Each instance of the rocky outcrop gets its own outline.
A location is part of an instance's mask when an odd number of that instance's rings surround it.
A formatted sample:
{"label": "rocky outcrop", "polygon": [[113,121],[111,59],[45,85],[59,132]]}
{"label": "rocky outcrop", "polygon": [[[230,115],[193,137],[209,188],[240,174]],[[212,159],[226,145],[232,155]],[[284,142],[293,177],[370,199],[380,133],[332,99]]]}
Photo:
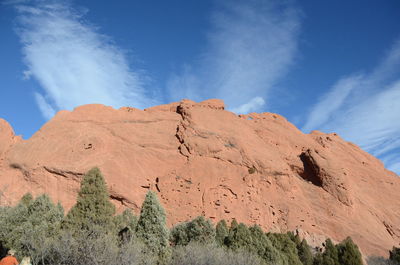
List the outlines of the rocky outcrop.
{"label": "rocky outcrop", "polygon": [[93,166],[98,166],[105,176],[110,192],[110,197],[120,211],[127,207],[137,212],[148,189],[156,190],[166,209],[170,225],[202,215],[215,221],[235,218],[242,222],[261,225],[266,230],[278,231],[295,230],[316,243],[329,236],[338,242],[349,235],[359,244],[364,254],[386,255],[389,248],[400,243],[400,180],[396,174],[385,169],[379,160],[336,135],[315,131],[310,134],[304,134],[283,117],[272,113],[252,113],[248,115],[237,115],[224,109],[224,103],[219,100],[210,100],[198,103],[188,100],[142,110],[126,107],[117,110],[103,105],[87,105],[79,107],[72,111],[61,111],[27,141],[15,136],[10,126],[0,119],[0,204],[15,204],[26,191],[36,194],[45,192],[68,209],[75,203],[77,190],[83,174]]}

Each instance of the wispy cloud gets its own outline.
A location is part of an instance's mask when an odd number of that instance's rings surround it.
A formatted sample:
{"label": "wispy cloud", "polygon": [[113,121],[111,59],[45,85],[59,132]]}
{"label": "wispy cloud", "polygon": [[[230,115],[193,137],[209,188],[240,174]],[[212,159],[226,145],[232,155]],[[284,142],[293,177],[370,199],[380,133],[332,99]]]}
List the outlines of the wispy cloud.
{"label": "wispy cloud", "polygon": [[249,1],[231,1],[227,3],[220,1],[217,9],[212,16],[212,28],[208,36],[208,45],[198,62],[194,62],[190,67],[186,65],[181,73],[171,77],[167,85],[170,98],[174,100],[184,97],[188,97],[198,100],[212,97],[223,98],[229,109],[239,112],[258,111],[264,104],[268,104],[268,96],[278,81],[285,75],[292,64],[297,50],[297,45],[300,22],[300,12],[290,4],[283,4],[276,1],[267,1],[251,0]]}
{"label": "wispy cloud", "polygon": [[309,114],[308,119],[303,128],[304,131],[309,131],[313,129],[317,129],[329,132],[335,131],[342,135],[345,139],[356,143],[369,152],[379,157],[385,162],[386,166],[399,174],[400,170],[400,123],[399,119],[400,113],[400,41],[397,41],[382,61],[371,73],[363,75],[359,74],[344,78],[338,81],[327,94],[322,97]]}
{"label": "wispy cloud", "polygon": [[18,1],[14,3],[16,9],[18,13],[18,32],[23,48],[24,60],[28,69],[24,74],[24,78],[35,78],[43,90],[35,92],[35,99],[45,117],[50,118],[57,111],[61,109],[71,109],[79,105],[91,103],[100,103],[116,107],[125,106],[132,106],[140,108],[156,103],[149,98],[149,93],[144,89],[143,76],[140,71],[134,71],[128,62],[123,51],[114,44],[108,37],[101,34],[93,27],[84,22],[82,13],[76,11],[65,1],[40,0]]}

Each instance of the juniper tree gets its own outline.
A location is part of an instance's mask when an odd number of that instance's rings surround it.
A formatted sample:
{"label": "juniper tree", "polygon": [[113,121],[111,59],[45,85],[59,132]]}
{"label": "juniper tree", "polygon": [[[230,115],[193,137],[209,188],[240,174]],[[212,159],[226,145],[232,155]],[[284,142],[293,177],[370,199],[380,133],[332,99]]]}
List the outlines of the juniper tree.
{"label": "juniper tree", "polygon": [[113,220],[116,231],[119,235],[121,239],[130,239],[133,235],[136,229],[137,224],[138,220],[137,218],[130,209],[125,209],[121,214],[114,216]]}
{"label": "juniper tree", "polygon": [[169,233],[168,229],[166,225],[166,216],[165,212],[163,208],[159,202],[155,193],[150,190],[146,195],[145,199],[143,203],[139,219],[136,230],[136,234],[138,238],[142,240],[145,245],[146,245],[149,252],[158,256],[159,260],[159,264],[164,264],[168,261],[170,257],[171,251],[169,244]]}
{"label": "juniper tree", "polygon": [[331,239],[328,238],[325,242],[325,250],[322,256],[323,263],[327,265],[341,265],[341,263],[339,263],[339,255],[337,247],[335,246],[331,240]]}
{"label": "juniper tree", "polygon": [[274,247],[278,249],[284,256],[287,260],[288,264],[293,265],[300,265],[302,264],[299,258],[298,253],[295,242],[291,240],[290,236],[287,234],[285,234],[269,233],[268,236],[270,239]]}
{"label": "juniper tree", "polygon": [[363,263],[362,258],[357,245],[355,244],[354,243],[350,237],[348,237],[343,241],[337,245],[339,261],[339,264],[344,265],[362,265]]}
{"label": "juniper tree", "polygon": [[83,178],[77,200],[77,202],[68,213],[62,227],[74,233],[96,230],[109,231],[113,230],[113,216],[115,212],[115,208],[109,199],[109,195],[104,178],[98,168],[92,168]]}
{"label": "juniper tree", "polygon": [[278,265],[282,265],[287,263],[287,261],[284,257],[272,244],[270,240],[258,225],[255,225],[249,228],[252,238],[252,247],[251,251],[257,253],[259,257],[260,257],[269,264]]}
{"label": "juniper tree", "polygon": [[31,256],[35,263],[43,262],[48,259],[49,250],[54,238],[56,238],[59,232],[59,228],[64,215],[62,206],[59,204],[55,205],[47,195],[43,195],[39,196],[34,200],[31,195],[25,195],[16,207],[8,207],[3,213],[0,219],[0,240],[6,247],[16,249],[19,255]]}
{"label": "juniper tree", "polygon": [[310,247],[305,239],[303,239],[297,248],[300,261],[304,264],[302,265],[312,265],[313,263],[313,256],[311,252]]}
{"label": "juniper tree", "polygon": [[186,245],[191,242],[196,242],[202,244],[207,244],[214,243],[216,233],[214,228],[210,220],[206,220],[203,216],[200,216],[190,221],[176,226],[172,229],[171,234],[171,240],[174,245]]}
{"label": "juniper tree", "polygon": [[250,231],[247,226],[242,223],[241,223],[231,229],[230,230],[228,236],[226,239],[226,243],[227,247],[233,250],[237,250],[242,248],[250,251],[253,245],[252,238]]}
{"label": "juniper tree", "polygon": [[229,231],[226,221],[223,219],[219,221],[216,226],[216,236],[215,238],[218,245],[222,246],[224,245],[225,239],[228,235]]}
{"label": "juniper tree", "polygon": [[400,264],[400,248],[393,247],[393,249],[389,252],[390,256],[390,260],[395,262],[399,264]]}

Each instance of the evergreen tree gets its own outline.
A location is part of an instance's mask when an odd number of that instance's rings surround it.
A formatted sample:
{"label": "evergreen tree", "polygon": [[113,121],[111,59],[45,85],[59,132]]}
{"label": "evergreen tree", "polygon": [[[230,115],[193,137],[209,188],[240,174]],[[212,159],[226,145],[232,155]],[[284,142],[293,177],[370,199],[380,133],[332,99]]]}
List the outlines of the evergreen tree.
{"label": "evergreen tree", "polygon": [[180,223],[176,225],[171,229],[170,236],[170,240],[173,246],[184,246],[188,244],[189,242],[189,240],[186,228],[187,228],[187,224],[185,221],[184,223]]}
{"label": "evergreen tree", "polygon": [[159,260],[159,264],[167,263],[170,257],[171,251],[169,244],[169,232],[166,225],[166,217],[165,212],[163,208],[160,204],[155,193],[149,190],[143,203],[139,219],[136,230],[136,234],[139,239],[141,239],[151,253],[153,253],[158,256]]}
{"label": "evergreen tree", "polygon": [[304,239],[303,239],[297,248],[300,261],[305,265],[312,265],[313,263],[313,256],[311,252],[310,248],[306,240]]}
{"label": "evergreen tree", "polygon": [[331,239],[328,238],[325,242],[325,250],[323,254],[322,253],[323,262],[324,264],[329,265],[341,265],[339,262],[339,255],[337,247],[335,246],[331,240]]}
{"label": "evergreen tree", "polygon": [[188,237],[190,243],[194,241],[199,243],[206,244],[212,243],[215,241],[215,237],[216,233],[214,228],[210,220],[206,220],[203,216],[200,216],[187,223],[186,228],[187,233]]}
{"label": "evergreen tree", "polygon": [[137,223],[138,222],[137,218],[133,213],[131,209],[125,209],[121,214],[114,216],[113,220],[116,231],[119,235],[121,239],[130,239],[133,235],[136,229]]}
{"label": "evergreen tree", "polygon": [[390,258],[389,258],[390,260],[395,262],[399,264],[400,264],[400,248],[393,247],[392,251],[390,251]]}
{"label": "evergreen tree", "polygon": [[298,251],[295,242],[293,242],[288,234],[269,233],[268,236],[270,239],[274,247],[276,248],[286,257],[288,264],[293,265],[302,265],[298,255]]}
{"label": "evergreen tree", "polygon": [[363,264],[362,260],[361,253],[360,253],[357,245],[353,243],[352,239],[349,237],[343,241],[339,244],[337,245],[339,260],[339,264],[344,265],[361,265]]}
{"label": "evergreen tree", "polygon": [[226,221],[223,219],[219,221],[216,226],[216,236],[215,238],[218,245],[223,246],[225,242],[225,238],[228,236],[229,230]]}
{"label": "evergreen tree", "polygon": [[93,168],[83,178],[78,196],[77,202],[69,212],[66,217],[63,224],[63,228],[70,230],[74,233],[79,233],[79,232],[96,230],[107,231],[111,231],[114,227],[113,220],[113,216],[115,212],[115,207],[109,200],[109,195],[104,178],[98,168]]}
{"label": "evergreen tree", "polygon": [[186,245],[191,242],[195,242],[203,244],[207,244],[215,242],[215,230],[210,220],[206,220],[203,216],[199,216],[189,222],[179,224],[172,229],[171,234],[171,240],[174,245]]}
{"label": "evergreen tree", "polygon": [[7,207],[0,217],[0,240],[5,247],[16,249],[18,254],[22,256],[31,256],[34,262],[45,261],[48,257],[48,250],[52,244],[52,240],[57,237],[62,219],[64,216],[62,205],[54,205],[47,195],[42,195],[34,199],[29,195],[25,195],[16,207]]}
{"label": "evergreen tree", "polygon": [[252,238],[252,247],[251,251],[255,253],[265,261],[268,263],[266,264],[281,265],[288,263],[283,256],[272,244],[270,240],[258,225],[255,225],[249,228]]}
{"label": "evergreen tree", "polygon": [[311,264],[316,265],[324,265],[323,257],[321,253],[318,253],[314,256],[313,263]]}
{"label": "evergreen tree", "polygon": [[228,236],[226,239],[226,244],[230,249],[235,250],[241,249],[252,250],[253,247],[252,236],[249,229],[248,230],[247,226],[242,223],[230,229]]}

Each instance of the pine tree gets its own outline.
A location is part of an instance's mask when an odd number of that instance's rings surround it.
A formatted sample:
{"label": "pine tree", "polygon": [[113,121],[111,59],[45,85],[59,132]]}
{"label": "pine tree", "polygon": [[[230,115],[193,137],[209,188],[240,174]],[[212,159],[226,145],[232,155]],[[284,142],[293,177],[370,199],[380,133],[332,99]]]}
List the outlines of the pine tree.
{"label": "pine tree", "polygon": [[165,212],[163,208],[159,202],[155,193],[149,190],[143,203],[139,219],[136,230],[136,234],[138,238],[142,240],[147,247],[149,251],[159,257],[159,264],[167,263],[170,257],[171,251],[169,244],[169,233],[168,229],[166,225],[166,216]]}
{"label": "pine tree", "polygon": [[228,236],[229,230],[226,221],[223,219],[219,221],[216,226],[216,236],[215,238],[218,245],[223,246],[225,242],[225,238]]}
{"label": "pine tree", "polygon": [[78,196],[77,202],[69,212],[66,217],[63,224],[63,228],[72,231],[73,233],[77,233],[87,231],[99,230],[104,232],[109,231],[111,232],[114,227],[113,220],[113,216],[115,212],[115,208],[109,199],[109,195],[104,178],[98,168],[93,168],[83,178]]}

